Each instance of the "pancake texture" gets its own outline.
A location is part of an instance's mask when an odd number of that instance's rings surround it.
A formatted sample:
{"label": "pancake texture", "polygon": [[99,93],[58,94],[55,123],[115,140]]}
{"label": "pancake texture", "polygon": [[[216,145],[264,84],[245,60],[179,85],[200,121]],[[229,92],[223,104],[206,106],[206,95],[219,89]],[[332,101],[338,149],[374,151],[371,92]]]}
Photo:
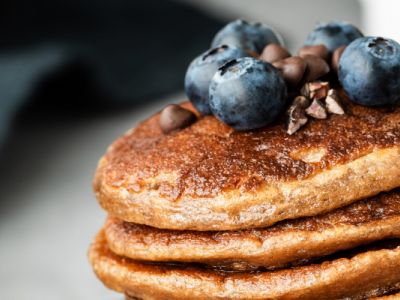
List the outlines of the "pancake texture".
{"label": "pancake texture", "polygon": [[113,217],[109,217],[104,228],[105,236],[110,249],[116,254],[138,260],[155,261],[192,262],[207,263],[239,270],[255,269],[261,267],[272,269],[327,255],[341,250],[348,249],[375,241],[390,238],[400,238],[400,191],[396,190],[367,199],[319,216],[281,222],[269,228],[237,231],[213,232],[178,231],[161,229],[125,222]]}
{"label": "pancake texture", "polygon": [[399,300],[400,298],[400,293],[397,293],[395,294],[379,297],[372,298],[375,300],[375,299],[386,300]]}
{"label": "pancake texture", "polygon": [[[230,230],[267,227],[279,221],[321,214],[354,202],[400,186],[400,107],[392,110],[359,106],[345,101],[346,115],[330,115],[327,120],[311,120],[307,126],[291,136],[286,135],[284,121],[257,131],[238,132],[225,125],[212,116],[202,117],[190,127],[168,134],[163,134],[159,125],[159,114],[154,115],[113,143],[99,163],[94,182],[94,189],[101,206],[113,215],[124,221],[166,229],[207,231]],[[194,110],[188,102],[184,107]]]}
{"label": "pancake texture", "polygon": [[[372,300],[399,300],[400,298],[400,293],[396,294],[394,294],[386,296],[378,297],[374,297],[370,299]],[[141,299],[136,297],[132,297],[128,295],[126,295],[125,298],[125,300],[143,300]]]}
{"label": "pancake texture", "polygon": [[400,288],[400,241],[391,242],[387,248],[374,248],[345,257],[339,257],[322,263],[270,272],[251,272],[233,273],[221,272],[188,265],[143,264],[117,255],[109,250],[103,232],[100,232],[90,249],[89,256],[90,261],[98,277],[109,287],[117,291],[142,299],[252,299],[338,299],[347,297],[353,299],[364,299],[369,297],[378,296]]}

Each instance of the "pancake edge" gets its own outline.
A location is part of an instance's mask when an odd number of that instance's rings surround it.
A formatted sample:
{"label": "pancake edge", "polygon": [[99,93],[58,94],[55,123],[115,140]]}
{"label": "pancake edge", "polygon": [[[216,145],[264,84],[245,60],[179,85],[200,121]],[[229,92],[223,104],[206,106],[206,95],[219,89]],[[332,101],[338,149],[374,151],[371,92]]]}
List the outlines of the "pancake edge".
{"label": "pancake edge", "polygon": [[400,281],[400,246],[393,249],[384,249],[360,253],[351,258],[342,258],[313,265],[271,272],[255,273],[225,274],[197,269],[179,269],[145,265],[113,254],[109,249],[104,237],[104,231],[99,232],[89,251],[89,259],[98,278],[108,287],[116,291],[144,299],[242,299],[334,299],[361,295],[374,296],[379,296],[373,293],[384,288],[399,287]]}
{"label": "pancake edge", "polygon": [[222,232],[208,238],[197,237],[194,231],[190,239],[169,239],[169,235],[180,234],[175,232],[157,235],[159,230],[155,228],[153,233],[151,230],[147,236],[146,233],[131,238],[128,233],[121,231],[118,227],[122,225],[120,220],[111,217],[107,219],[104,229],[105,237],[110,248],[116,254],[136,260],[167,262],[195,262],[208,264],[240,270],[250,270],[262,267],[273,269],[284,267],[290,264],[331,254],[338,251],[352,248],[375,241],[390,238],[400,238],[400,211],[399,215],[355,225],[351,224],[342,224],[313,231],[302,230],[295,227],[281,232],[273,232],[263,231],[255,233],[249,232],[230,235],[230,232]]}
{"label": "pancake edge", "polygon": [[164,229],[205,231],[232,230],[266,227],[283,220],[316,215],[347,205],[358,200],[372,196],[384,191],[388,191],[400,186],[400,145],[386,148],[376,148],[370,153],[352,161],[332,167],[304,180],[280,181],[267,182],[255,192],[242,192],[238,190],[225,191],[215,197],[209,198],[199,198],[186,196],[176,201],[162,197],[157,190],[148,190],[138,193],[133,193],[122,187],[116,188],[104,182],[102,174],[107,162],[105,156],[100,160],[93,184],[97,199],[102,207],[111,214],[125,221]]}

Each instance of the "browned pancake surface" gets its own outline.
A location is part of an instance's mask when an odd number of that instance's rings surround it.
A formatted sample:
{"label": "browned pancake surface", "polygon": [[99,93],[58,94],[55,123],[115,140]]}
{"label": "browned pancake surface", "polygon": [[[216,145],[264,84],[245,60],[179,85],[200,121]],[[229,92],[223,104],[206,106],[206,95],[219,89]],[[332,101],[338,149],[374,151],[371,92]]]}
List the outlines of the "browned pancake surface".
{"label": "browned pancake surface", "polygon": [[[384,148],[399,144],[400,134],[400,110],[391,111],[351,105],[348,114],[343,116],[333,115],[327,120],[313,121],[305,130],[301,130],[292,136],[286,135],[284,123],[261,130],[245,132],[237,132],[211,116],[204,117],[190,127],[172,134],[163,134],[158,123],[159,113],[143,122],[135,129],[114,143],[112,150],[107,153],[106,183],[117,184],[133,174],[136,180],[130,184],[133,193],[141,189],[141,180],[155,177],[161,173],[179,173],[180,177],[174,186],[164,186],[162,182],[158,188],[162,196],[177,198],[187,195],[200,197],[207,196],[215,196],[223,190],[241,188],[245,190],[256,190],[259,185],[268,180],[284,180],[303,179],[331,166],[353,160],[372,151],[376,147]],[[296,158],[296,150],[325,148],[325,154],[319,162],[308,163]],[[195,111],[189,103],[185,105]]]}
{"label": "browned pancake surface", "polygon": [[[102,206],[124,220],[168,229],[220,230],[267,226],[284,219],[317,214],[400,185],[400,108],[391,110],[364,107],[347,103],[347,115],[332,115],[326,120],[311,120],[307,126],[292,136],[286,135],[284,122],[255,131],[236,132],[212,116],[203,117],[188,128],[169,134],[163,134],[158,124],[159,114],[153,116],[117,140],[109,149],[99,165],[94,184],[95,190]],[[312,205],[305,208],[305,201],[311,201]],[[193,110],[190,104],[183,105]]]}
{"label": "browned pancake surface", "polygon": [[114,217],[109,217],[104,230],[109,247],[117,254],[138,260],[157,261],[172,261],[208,263],[242,270],[249,269],[254,269],[261,266],[272,269],[326,255],[337,251],[354,247],[365,243],[388,238],[400,237],[400,190],[382,194],[320,216],[285,221],[268,228],[237,231],[206,232],[164,230],[137,224],[125,222]]}
{"label": "browned pancake surface", "polygon": [[398,241],[394,242],[389,248],[374,248],[346,257],[338,258],[318,264],[271,272],[227,273],[204,269],[188,265],[152,265],[140,263],[113,254],[107,246],[103,233],[100,233],[90,249],[89,256],[92,265],[97,275],[106,286],[120,292],[144,299],[286,299],[339,299],[345,297],[353,297],[353,299],[364,299],[368,296],[376,296],[400,287],[400,245]]}

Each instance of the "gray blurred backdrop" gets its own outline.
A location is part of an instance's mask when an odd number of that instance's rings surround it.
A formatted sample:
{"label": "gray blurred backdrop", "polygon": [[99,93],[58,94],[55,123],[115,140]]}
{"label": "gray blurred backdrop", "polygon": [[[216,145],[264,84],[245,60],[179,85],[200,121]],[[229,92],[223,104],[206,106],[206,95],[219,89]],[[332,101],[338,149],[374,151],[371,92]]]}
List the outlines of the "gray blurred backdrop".
{"label": "gray blurred backdrop", "polygon": [[[134,26],[143,37],[138,41],[137,35],[123,37],[116,51],[112,35],[105,35],[105,53],[112,53],[113,57],[97,55],[95,49],[89,48],[88,60],[100,57],[110,69],[102,69],[93,76],[79,77],[87,71],[84,60],[59,43],[36,43],[42,35],[33,35],[28,32],[32,26],[41,32],[53,27],[52,22],[60,22],[60,18],[39,20],[34,16],[47,6],[34,7],[27,1],[19,0],[19,7],[9,3],[8,10],[3,10],[0,50],[0,97],[0,128],[4,133],[1,138],[0,167],[0,242],[0,299],[52,299],[123,299],[120,295],[106,289],[94,275],[87,261],[87,250],[90,242],[105,220],[105,212],[100,209],[92,192],[91,181],[98,160],[110,143],[118,136],[168,103],[180,101],[184,98],[182,86],[185,69],[193,56],[205,50],[214,32],[225,22],[238,18],[264,22],[276,28],[284,37],[288,46],[293,52],[301,45],[307,34],[317,21],[345,20],[363,28],[360,2],[348,0],[335,1],[309,0],[304,1],[272,0],[184,0],[169,3],[171,10],[165,18],[170,18],[169,26],[158,25],[147,35],[146,18],[160,19],[162,12],[157,12],[157,5],[136,23],[133,17],[127,17],[124,23],[105,20],[107,26],[103,29],[101,20],[93,19],[90,36],[96,36],[97,31],[108,32],[114,26]],[[180,28],[186,28],[185,38],[176,36],[168,41],[150,43],[153,54],[146,57],[146,45],[140,44],[158,40],[170,26],[178,34]],[[196,23],[185,23],[184,13],[201,15]],[[66,14],[61,17],[82,32],[78,21]],[[132,69],[114,70],[114,66],[121,63],[117,56],[123,56],[122,64],[132,65]],[[88,14],[97,1],[80,1],[85,4],[84,11]],[[51,37],[68,36],[65,32],[55,31]],[[114,18],[124,11],[114,8]],[[131,47],[130,38],[136,52],[123,51]],[[170,77],[171,81],[166,86],[161,79]],[[23,5],[28,5],[29,11],[19,12]],[[80,89],[82,82],[86,83],[84,94]],[[17,26],[26,19],[31,23]],[[73,67],[64,69],[65,62]],[[172,56],[174,64],[167,65]],[[39,84],[36,79],[47,78]],[[68,2],[69,10],[74,2]],[[33,45],[34,51],[26,51]],[[15,16],[22,16],[17,22]],[[43,74],[55,74],[47,77]],[[94,77],[98,81],[91,83]],[[130,9],[135,10],[135,3]]]}

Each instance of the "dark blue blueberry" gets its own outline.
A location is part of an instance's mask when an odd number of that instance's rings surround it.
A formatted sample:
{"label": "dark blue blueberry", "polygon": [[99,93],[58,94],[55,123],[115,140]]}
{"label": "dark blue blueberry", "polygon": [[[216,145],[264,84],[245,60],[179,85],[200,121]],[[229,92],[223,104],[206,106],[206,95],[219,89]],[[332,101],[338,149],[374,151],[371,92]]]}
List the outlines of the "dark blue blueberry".
{"label": "dark blue blueberry", "polygon": [[318,24],[312,32],[308,36],[305,42],[305,45],[317,45],[322,44],[326,46],[329,52],[333,53],[335,49],[343,45],[348,45],[354,40],[364,35],[353,25],[345,22],[341,22],[335,21],[336,22],[324,23]]}
{"label": "dark blue blueberry", "polygon": [[220,45],[225,44],[241,48],[246,50],[250,50],[259,54],[261,53],[265,46],[271,43],[281,44],[282,46],[283,42],[281,36],[275,31],[271,28],[261,23],[249,23],[245,21],[241,20],[235,20],[237,21],[230,22],[217,33],[212,42],[212,47]]}
{"label": "dark blue blueberry", "polygon": [[347,46],[340,59],[339,64],[339,79],[344,89],[351,100],[356,103],[369,106],[393,105],[399,103],[400,93],[400,45],[395,41],[378,37],[364,37],[356,40]]}
{"label": "dark blue blueberry", "polygon": [[250,57],[246,57],[230,61],[222,66],[214,76],[210,85],[210,107],[215,116],[224,122],[237,130],[249,130],[263,127],[276,120],[279,115],[286,106],[287,90],[285,83],[277,69],[270,64]]}
{"label": "dark blue blueberry", "polygon": [[204,115],[212,114],[209,107],[209,86],[213,76],[220,66],[231,60],[249,55],[246,52],[239,48],[222,45],[222,46],[208,50],[193,60],[189,66],[185,78],[185,88],[186,94],[190,100],[199,112]]}

